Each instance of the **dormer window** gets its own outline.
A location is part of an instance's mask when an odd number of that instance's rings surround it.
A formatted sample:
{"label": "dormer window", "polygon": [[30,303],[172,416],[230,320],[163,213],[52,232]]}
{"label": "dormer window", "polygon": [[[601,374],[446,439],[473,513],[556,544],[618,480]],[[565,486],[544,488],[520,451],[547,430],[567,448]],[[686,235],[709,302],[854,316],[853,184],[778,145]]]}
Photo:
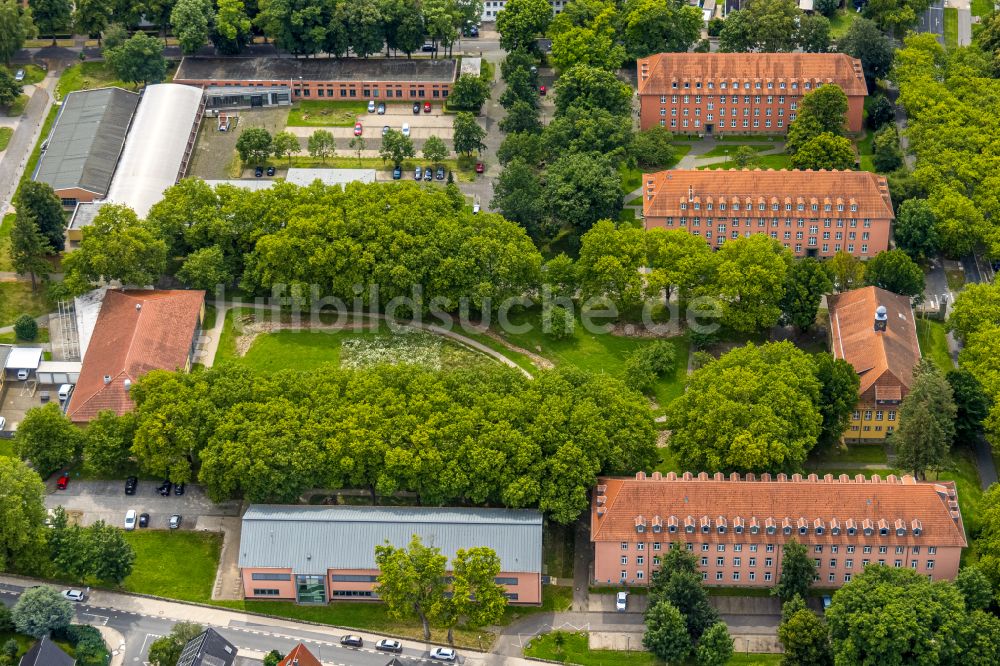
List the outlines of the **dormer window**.
{"label": "dormer window", "polygon": [[799,535],[803,535],[807,534],[808,528],[804,525],[799,527]]}
{"label": "dormer window", "polygon": [[710,530],[710,526],[707,524],[703,524],[702,527],[701,532],[707,534]]}
{"label": "dormer window", "polygon": [[825,204],[824,205],[824,211],[826,212],[830,212],[831,210],[831,204],[827,203]]}
{"label": "dormer window", "polygon": [[669,525],[668,526],[668,530],[670,534],[676,533],[677,529],[677,526],[673,524]]}
{"label": "dormer window", "polygon": [[865,527],[863,531],[864,535],[867,536],[871,536],[873,535],[874,531],[871,527]]}
{"label": "dormer window", "polygon": [[694,210],[699,210],[700,208],[700,203],[698,202],[694,202],[693,205]]}
{"label": "dormer window", "polygon": [[776,527],[772,525],[766,528],[766,533],[769,535],[774,535],[776,531]]}
{"label": "dormer window", "polygon": [[783,529],[783,534],[787,536],[792,534],[792,530],[791,526],[786,525]]}
{"label": "dormer window", "polygon": [[858,208],[857,204],[855,203],[856,204],[851,204],[851,212],[857,212]]}
{"label": "dormer window", "polygon": [[824,528],[821,526],[816,526],[815,529],[815,534],[818,535],[822,535],[824,532]]}
{"label": "dormer window", "polygon": [[645,526],[641,524],[636,526],[636,531],[639,533],[643,533],[645,530]]}
{"label": "dormer window", "polygon": [[848,536],[855,536],[857,531],[856,532],[856,528],[852,526],[847,529],[847,532]]}
{"label": "dormer window", "polygon": [[834,526],[831,528],[831,532],[832,536],[839,536],[841,533],[841,528],[838,526]]}
{"label": "dormer window", "polygon": [[680,205],[680,209],[683,210],[687,210],[687,203],[681,203]]}
{"label": "dormer window", "polygon": [[685,529],[686,534],[687,533],[694,533],[694,525],[687,525]]}
{"label": "dormer window", "polygon": [[737,525],[733,527],[736,534],[743,534],[744,532],[744,527],[741,525]]}
{"label": "dormer window", "polygon": [[750,534],[755,535],[759,534],[759,526],[757,525],[751,525],[750,528]]}

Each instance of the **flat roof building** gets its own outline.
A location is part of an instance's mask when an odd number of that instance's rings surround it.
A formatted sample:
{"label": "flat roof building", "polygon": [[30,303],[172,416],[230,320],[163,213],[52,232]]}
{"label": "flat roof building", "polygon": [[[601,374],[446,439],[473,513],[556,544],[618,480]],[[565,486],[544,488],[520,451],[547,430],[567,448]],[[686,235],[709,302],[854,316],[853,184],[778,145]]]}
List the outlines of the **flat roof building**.
{"label": "flat roof building", "polygon": [[500,559],[502,572],[496,581],[504,585],[511,603],[536,604],[541,602],[542,516],[537,510],[409,507],[252,505],[243,516],[239,559],[245,598],[291,600],[301,603],[325,603],[332,599],[375,599],[374,586],[379,572],[375,560],[375,547],[388,542],[397,547],[406,547],[414,534],[426,545],[436,547],[450,561],[459,549],[483,546],[493,549]]}
{"label": "flat roof building", "polygon": [[827,296],[830,319],[830,344],[833,357],[845,360],[852,365],[860,378],[859,399],[844,438],[850,441],[879,443],[896,428],[898,408],[913,382],[914,369],[921,359],[921,355],[913,311],[909,297],[893,293],[877,287],[869,287]]}
{"label": "flat roof building", "polygon": [[755,170],[671,170],[643,175],[643,214],[646,228],[680,229],[704,238],[712,248],[718,248],[728,240],[763,233],[780,242],[797,256],[831,257],[841,250],[860,258],[868,258],[887,249],[894,214],[886,177],[863,171]]}
{"label": "flat roof building", "polygon": [[291,88],[292,99],[345,99],[366,100],[370,99],[403,100],[446,98],[456,77],[457,61],[453,59],[355,58],[196,57],[183,57],[173,82],[212,88],[219,94],[219,87],[231,87],[238,91],[253,87],[263,91],[272,88]]}
{"label": "flat roof building", "polygon": [[310,168],[289,168],[285,180],[290,183],[301,186],[307,186],[319,179],[324,185],[345,185],[353,182],[374,183],[376,179],[376,169],[332,169]]}
{"label": "flat roof building", "polygon": [[34,180],[49,184],[66,207],[104,197],[108,192],[130,124],[140,99],[139,95],[119,88],[112,87],[91,90],[75,91],[66,95],[46,143],[33,176]]}
{"label": "flat roof building", "polygon": [[861,132],[864,102],[867,90],[860,60],[839,53],[661,53],[637,60],[641,130],[659,125],[677,133],[719,134],[732,133],[784,134],[797,114],[798,104],[804,95],[823,85],[836,83],[848,97],[847,131]]}
{"label": "flat roof building", "polygon": [[204,314],[204,290],[118,290],[108,289],[104,296],[93,330],[86,345],[78,382],[72,394],[66,414],[75,423],[87,423],[105,409],[121,415],[135,407],[130,394],[131,384],[152,370],[185,371],[190,369]]}
{"label": "flat roof building", "polygon": [[602,478],[593,495],[591,514],[591,540],[595,547],[594,584],[646,585],[659,567],[662,555],[678,541],[699,557],[702,577],[707,586],[773,587],[780,577],[783,545],[793,539],[806,545],[816,562],[816,587],[840,587],[870,564],[910,568],[932,580],[952,579],[957,575],[961,553],[967,543],[954,482],[916,482],[912,476],[863,477],[802,475],[747,475],[654,473],[648,476],[640,472],[633,478]]}

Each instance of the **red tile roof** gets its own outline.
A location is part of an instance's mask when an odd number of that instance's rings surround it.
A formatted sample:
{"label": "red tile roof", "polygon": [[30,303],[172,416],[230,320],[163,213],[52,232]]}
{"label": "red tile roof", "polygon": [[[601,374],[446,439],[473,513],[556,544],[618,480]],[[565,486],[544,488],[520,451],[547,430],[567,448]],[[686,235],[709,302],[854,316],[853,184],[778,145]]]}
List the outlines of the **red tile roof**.
{"label": "red tile roof", "polygon": [[[908,389],[913,379],[913,370],[920,360],[921,356],[916,330],[914,314],[908,297],[872,286],[828,296],[828,306],[830,317],[832,355],[850,362],[860,377],[859,394],[863,394],[884,374],[889,373]],[[897,386],[876,387],[876,400],[901,400],[901,392]],[[887,308],[887,323],[885,332],[875,332],[874,327],[876,308],[881,305]]]}
{"label": "red tile roof", "polygon": [[[893,219],[894,215],[885,177],[862,171],[762,170],[677,170],[643,174],[643,208],[645,217],[688,216],[810,218]],[[728,204],[727,211],[720,211],[718,205],[721,201]],[[739,214],[732,210],[732,203],[739,203],[741,207]],[[805,211],[796,210],[799,203],[805,204]],[[851,212],[851,204],[857,204],[859,210]],[[831,204],[831,211],[823,211],[826,203]],[[694,211],[692,203],[699,203],[700,209]],[[775,203],[779,205],[779,211],[770,210]],[[810,210],[813,203],[818,205],[818,211]],[[837,211],[838,204],[843,204],[845,210]],[[709,202],[715,206],[713,210],[706,209]],[[785,210],[786,203],[793,205],[790,211]],[[765,211],[758,210],[761,203],[765,204]],[[687,210],[681,209],[681,204],[687,204]]]}
{"label": "red tile roof", "polygon": [[[723,91],[719,84],[725,82],[731,87],[734,82],[761,81],[761,89],[752,88],[747,92],[740,86],[741,94],[801,95],[810,91],[804,89],[804,83],[809,82],[812,88],[822,84],[835,83],[848,95],[868,95],[860,60],[844,54],[825,53],[662,53],[637,60],[638,82],[638,94],[657,95],[684,91],[693,94],[717,94]],[[690,89],[683,89],[684,80],[692,82]],[[790,89],[792,81],[800,83],[797,90]],[[702,81],[705,85],[699,89],[692,83]],[[673,80],[679,83],[678,90],[672,87]],[[775,83],[772,89],[767,88],[767,81]],[[787,84],[785,89],[780,88],[781,81]],[[713,82],[713,88],[706,87],[709,81]],[[736,92],[730,87],[725,92]]]}
{"label": "red tile roof", "polygon": [[[863,479],[860,475],[853,481],[843,474],[839,478],[780,474],[772,480],[766,473],[760,477],[716,474],[683,475],[654,473],[648,477],[640,472],[633,478],[599,479],[592,506],[591,541],[624,541],[636,538],[638,524],[643,524],[649,533],[659,522],[665,540],[683,537],[685,524],[696,525],[695,534],[699,534],[704,523],[715,538],[740,539],[733,531],[741,521],[746,531],[758,524],[762,536],[768,524],[777,525],[776,534],[767,536],[769,541],[782,541],[785,537],[780,526],[784,523],[794,526],[789,537],[811,542],[839,539],[831,533],[836,524],[844,535],[851,524],[857,526],[856,539],[876,540],[881,544],[920,544],[965,547],[967,543],[953,482],[917,482],[911,476]],[[875,527],[874,535],[865,537],[862,530],[867,523]],[[806,538],[799,536],[797,526],[809,525]],[[888,526],[888,535],[880,536],[878,530],[881,521]],[[717,526],[727,525],[726,535],[719,535]],[[815,526],[823,527],[823,535],[815,535]],[[669,525],[679,525],[672,538]]]}
{"label": "red tile roof", "polygon": [[124,386],[125,381],[133,382],[153,369],[177,370],[186,368],[196,328],[204,301],[205,291],[189,290],[107,290],[82,365],[80,377],[71,398],[67,413],[73,422],[89,422],[101,411],[110,410],[118,414],[131,410],[134,405]]}
{"label": "red tile roof", "polygon": [[300,643],[293,648],[277,666],[323,666],[319,660],[314,656],[310,652],[304,645]]}

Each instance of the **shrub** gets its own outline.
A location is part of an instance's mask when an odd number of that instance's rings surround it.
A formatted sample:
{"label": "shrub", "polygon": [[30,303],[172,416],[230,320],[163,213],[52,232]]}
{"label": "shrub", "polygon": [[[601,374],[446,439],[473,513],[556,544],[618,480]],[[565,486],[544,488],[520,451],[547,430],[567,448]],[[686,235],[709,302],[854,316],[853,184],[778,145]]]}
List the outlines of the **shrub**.
{"label": "shrub", "polygon": [[867,122],[871,128],[877,130],[888,123],[894,121],[895,117],[895,110],[891,101],[884,95],[880,94],[873,97],[869,105],[868,110]]}
{"label": "shrub", "polygon": [[672,343],[659,341],[636,350],[626,359],[624,369],[624,380],[630,387],[643,392],[648,391],[658,378],[673,372],[675,368],[675,349]]}
{"label": "shrub", "polygon": [[718,17],[714,17],[708,22],[707,29],[707,34],[711,37],[718,37],[724,26],[724,19]]}
{"label": "shrub", "polygon": [[36,321],[29,314],[21,314],[15,322],[14,327],[14,331],[18,339],[29,341],[35,340],[38,334],[38,326]]}
{"label": "shrub", "polygon": [[543,312],[543,330],[549,337],[559,340],[568,338],[573,335],[575,323],[573,315],[567,308],[557,305],[552,305],[545,308]]}

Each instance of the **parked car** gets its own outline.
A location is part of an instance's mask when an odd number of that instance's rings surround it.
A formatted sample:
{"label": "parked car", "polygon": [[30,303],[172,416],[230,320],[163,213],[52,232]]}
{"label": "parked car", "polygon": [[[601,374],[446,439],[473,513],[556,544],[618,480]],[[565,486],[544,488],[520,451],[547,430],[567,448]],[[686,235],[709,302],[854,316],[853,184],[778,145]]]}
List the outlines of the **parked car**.
{"label": "parked car", "polygon": [[402,653],[402,645],[400,641],[392,639],[381,639],[376,644],[376,649],[383,651],[398,653]]}
{"label": "parked car", "polygon": [[422,167],[418,165],[419,166],[415,166],[414,179],[418,181],[422,179],[423,172]]}
{"label": "parked car", "polygon": [[435,660],[452,662],[456,661],[457,656],[455,650],[451,648],[440,647],[436,647],[430,650],[429,657]]}
{"label": "parked car", "polygon": [[76,602],[80,602],[84,601],[85,597],[85,593],[81,590],[75,589],[69,589],[62,591],[62,595],[65,599]]}
{"label": "parked car", "polygon": [[392,176],[393,180],[397,180],[401,179],[402,171],[401,167],[398,165],[393,168]]}
{"label": "parked car", "polygon": [[479,37],[479,30],[478,26],[471,26],[469,30],[469,36],[472,37]]}
{"label": "parked car", "polygon": [[356,647],[363,647],[363,641],[362,637],[355,635],[346,635],[341,638],[341,645]]}
{"label": "parked car", "polygon": [[628,592],[618,592],[616,596],[616,610],[620,612],[626,611],[627,606]]}
{"label": "parked car", "polygon": [[433,173],[432,168],[429,166],[424,169],[424,180],[428,182],[433,181]]}
{"label": "parked car", "polygon": [[138,525],[140,528],[144,528],[148,527],[149,523],[149,513],[143,513],[139,515]]}
{"label": "parked car", "polygon": [[423,109],[424,113],[430,113],[432,109],[432,106],[430,102],[425,102],[423,106]]}
{"label": "parked car", "polygon": [[444,180],[446,176],[444,168],[439,166],[436,171],[436,175],[435,176],[437,180]]}
{"label": "parked car", "polygon": [[539,95],[542,96],[546,96],[547,93],[546,86],[542,85],[540,86],[539,87]]}
{"label": "parked car", "polygon": [[255,177],[259,178],[263,176],[264,172],[264,170],[262,166],[257,166],[255,169],[254,173]]}
{"label": "parked car", "polygon": [[430,42],[425,42],[421,48],[422,53],[423,52],[434,52],[435,48],[434,49],[434,44]]}
{"label": "parked car", "polygon": [[0,417],[0,430],[4,430],[5,428],[6,422],[5,417],[1,416]]}
{"label": "parked car", "polygon": [[410,128],[408,123],[404,123],[402,126],[402,132],[403,136],[408,137],[410,136]]}
{"label": "parked car", "polygon": [[29,375],[29,369],[18,369],[17,374],[17,379],[21,381],[27,380]]}
{"label": "parked car", "polygon": [[68,473],[63,473],[58,479],[56,485],[57,489],[61,490],[65,490],[68,485],[70,477],[69,477]]}
{"label": "parked car", "polygon": [[386,125],[382,127],[382,136],[385,136],[388,132],[390,130],[390,126]]}
{"label": "parked car", "polygon": [[275,176],[276,170],[274,166],[269,166],[266,171],[266,176],[271,177]]}
{"label": "parked car", "polygon": [[127,531],[131,531],[135,529],[137,517],[137,512],[133,509],[129,509],[126,513],[124,523],[124,529]]}
{"label": "parked car", "polygon": [[73,388],[74,384],[62,384],[59,388],[57,394],[58,398],[61,402],[67,400]]}
{"label": "parked car", "polygon": [[822,604],[824,612],[829,608],[832,603],[832,597],[829,595],[824,595],[822,598]]}
{"label": "parked car", "polygon": [[386,106],[384,102],[380,102],[377,107],[377,114],[382,115],[384,115],[386,110]]}
{"label": "parked car", "polygon": [[129,476],[126,480],[125,485],[125,495],[135,495],[137,488],[137,477],[133,476]]}
{"label": "parked car", "polygon": [[185,483],[181,482],[174,485],[174,493],[176,496],[180,496],[184,495],[185,491]]}
{"label": "parked car", "polygon": [[175,514],[170,516],[168,525],[170,529],[178,529],[181,525],[182,520],[182,516],[178,514]]}
{"label": "parked car", "polygon": [[481,162],[477,162],[475,166],[475,171],[478,175],[484,173],[484,164]]}
{"label": "parked car", "polygon": [[20,82],[24,80],[25,76],[25,70],[23,69],[18,69],[15,74],[15,81]]}
{"label": "parked car", "polygon": [[480,211],[480,207],[481,208],[479,203],[475,203],[473,206],[472,213],[477,215]]}
{"label": "parked car", "polygon": [[157,488],[157,492],[162,496],[169,496],[172,488],[172,483],[168,480],[164,480]]}
{"label": "parked car", "polygon": [[361,136],[361,135],[363,131],[363,127],[361,122],[356,122],[354,128],[354,136]]}
{"label": "parked car", "polygon": [[413,114],[419,114],[420,112],[420,104],[417,102],[415,102],[412,107]]}
{"label": "parked car", "polygon": [[375,112],[376,108],[375,102],[371,99],[368,103],[367,108],[368,113],[372,113]]}

